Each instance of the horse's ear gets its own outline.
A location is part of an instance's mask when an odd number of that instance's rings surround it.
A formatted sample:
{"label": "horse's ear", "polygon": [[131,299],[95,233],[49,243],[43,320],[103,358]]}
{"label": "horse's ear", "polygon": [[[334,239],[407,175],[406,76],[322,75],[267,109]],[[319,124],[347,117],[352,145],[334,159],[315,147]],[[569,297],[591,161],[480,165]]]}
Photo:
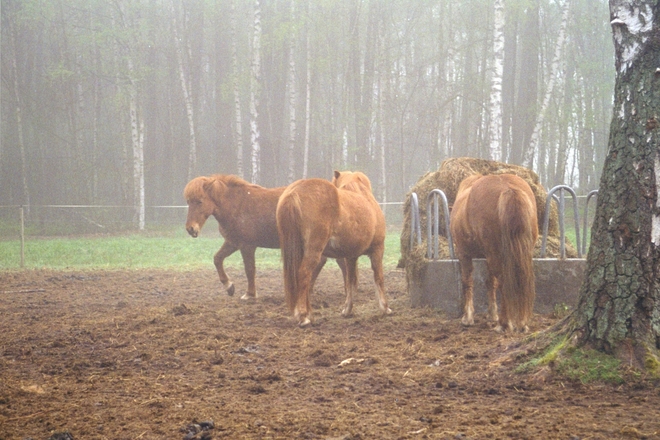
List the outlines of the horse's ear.
{"label": "horse's ear", "polygon": [[337,170],[334,170],[334,179],[339,179],[339,178],[341,174],[341,172]]}

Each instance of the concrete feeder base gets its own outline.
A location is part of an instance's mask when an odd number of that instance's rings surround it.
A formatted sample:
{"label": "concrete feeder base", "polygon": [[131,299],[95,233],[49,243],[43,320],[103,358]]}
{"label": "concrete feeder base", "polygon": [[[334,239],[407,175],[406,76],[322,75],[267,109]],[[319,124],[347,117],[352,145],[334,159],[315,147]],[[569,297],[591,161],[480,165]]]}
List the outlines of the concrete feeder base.
{"label": "concrete feeder base", "polygon": [[[534,259],[536,288],[536,296],[534,309],[535,313],[544,314],[553,313],[557,307],[564,307],[575,308],[586,267],[586,259]],[[412,307],[429,307],[441,309],[451,316],[460,317],[462,313],[462,300],[460,270],[458,260],[438,260],[427,262],[418,279],[413,279],[407,268],[408,289]],[[487,297],[485,283],[487,271],[484,259],[474,259],[474,304],[476,313],[485,313],[487,309]]]}

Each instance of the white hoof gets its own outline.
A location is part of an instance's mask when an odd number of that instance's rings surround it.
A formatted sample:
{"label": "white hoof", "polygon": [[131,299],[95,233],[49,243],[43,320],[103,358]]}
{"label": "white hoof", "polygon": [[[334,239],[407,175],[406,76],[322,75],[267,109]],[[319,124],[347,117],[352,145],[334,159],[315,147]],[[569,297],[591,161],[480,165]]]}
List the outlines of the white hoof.
{"label": "white hoof", "polygon": [[463,316],[461,320],[461,323],[466,326],[470,326],[474,325],[474,319],[471,317]]}

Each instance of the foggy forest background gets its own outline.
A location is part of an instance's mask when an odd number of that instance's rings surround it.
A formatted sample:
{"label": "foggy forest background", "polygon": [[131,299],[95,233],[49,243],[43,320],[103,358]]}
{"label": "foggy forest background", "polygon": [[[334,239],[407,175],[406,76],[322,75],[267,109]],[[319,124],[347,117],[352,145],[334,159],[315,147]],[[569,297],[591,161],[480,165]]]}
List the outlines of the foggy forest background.
{"label": "foggy forest background", "polygon": [[191,177],[216,173],[233,173],[264,186],[281,186],[303,177],[330,178],[333,169],[362,170],[370,177],[378,201],[400,201],[419,178],[449,157],[471,156],[530,166],[546,187],[567,183],[582,194],[597,187],[606,152],[614,85],[614,64],[608,6],[604,0],[254,0],[2,0],[1,77],[0,205],[87,204],[137,206],[183,204],[182,189]]}

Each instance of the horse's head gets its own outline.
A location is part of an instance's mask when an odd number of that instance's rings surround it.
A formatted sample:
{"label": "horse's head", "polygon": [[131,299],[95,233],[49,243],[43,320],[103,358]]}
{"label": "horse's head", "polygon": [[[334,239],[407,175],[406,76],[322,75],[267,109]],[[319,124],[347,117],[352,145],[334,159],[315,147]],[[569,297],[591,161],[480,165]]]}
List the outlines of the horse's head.
{"label": "horse's head", "polygon": [[350,189],[354,191],[364,191],[370,193],[372,192],[371,183],[367,176],[363,172],[339,171],[334,170],[334,173],[332,183],[338,188],[343,188]]}
{"label": "horse's head", "polygon": [[215,185],[219,184],[215,177],[205,177],[201,176],[191,180],[186,186],[184,190],[184,196],[188,205],[188,213],[185,227],[188,233],[193,237],[197,237],[200,231],[208,217],[213,214],[217,207],[216,203],[210,194],[212,192]]}

